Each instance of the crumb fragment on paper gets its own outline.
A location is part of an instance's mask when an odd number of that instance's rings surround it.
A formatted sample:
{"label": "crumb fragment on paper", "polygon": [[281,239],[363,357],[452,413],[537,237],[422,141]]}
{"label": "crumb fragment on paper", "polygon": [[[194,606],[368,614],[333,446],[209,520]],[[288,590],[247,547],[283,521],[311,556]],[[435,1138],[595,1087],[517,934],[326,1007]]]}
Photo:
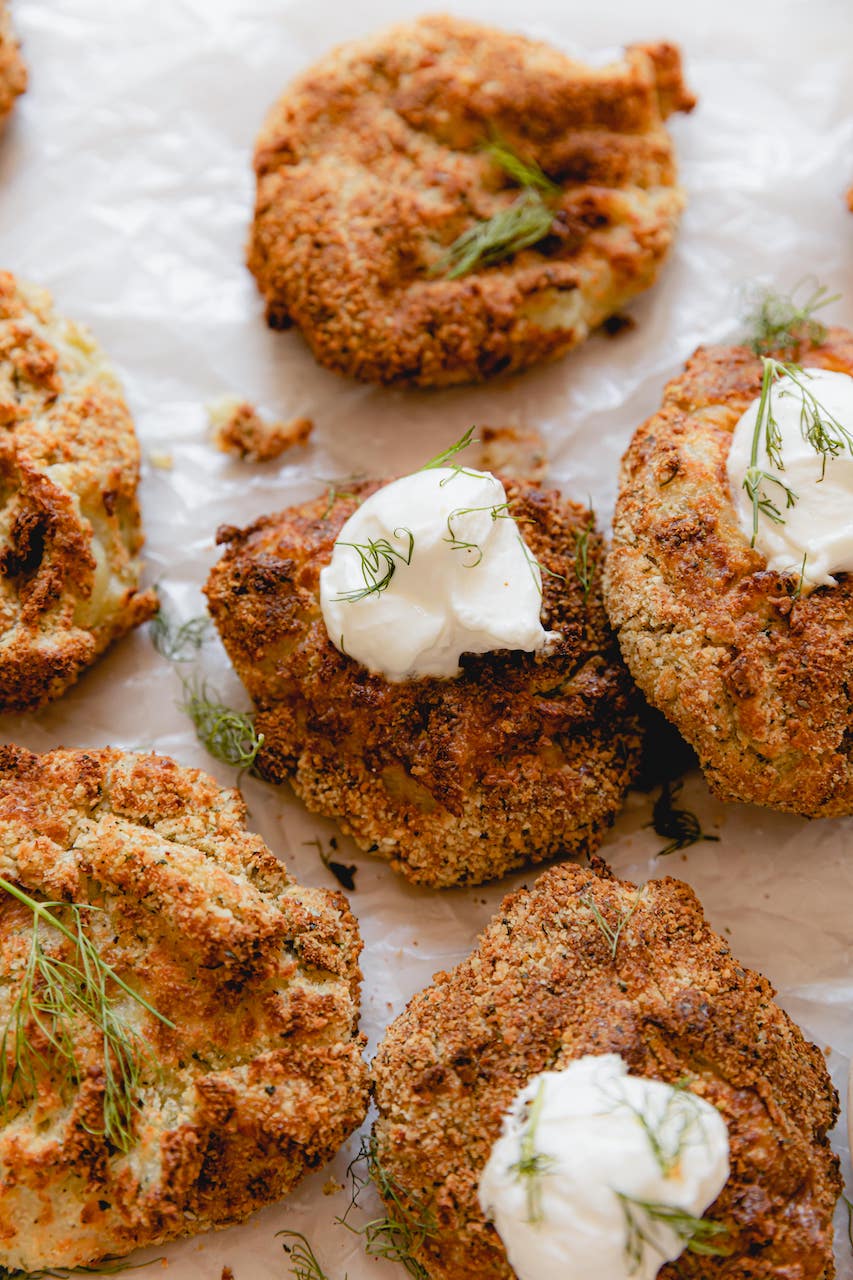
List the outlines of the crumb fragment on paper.
{"label": "crumb fragment on paper", "polygon": [[322,1190],[324,1196],[328,1196],[336,1194],[343,1190],[343,1184],[337,1181],[334,1177],[330,1177],[323,1185]]}
{"label": "crumb fragment on paper", "polygon": [[224,452],[236,454],[244,460],[261,462],[274,460],[291,447],[305,444],[314,428],[313,420],[300,416],[286,422],[266,420],[251,403],[228,397],[210,406],[208,411],[216,445]]}
{"label": "crumb fragment on paper", "polygon": [[157,469],[162,470],[172,470],[174,465],[173,455],[170,452],[154,450],[149,452],[148,459],[151,465]]}
{"label": "crumb fragment on paper", "polygon": [[510,426],[494,427],[485,426],[478,429],[481,445],[479,466],[482,470],[494,472],[502,476],[518,480],[531,485],[541,485],[547,470],[547,455],[542,435],[535,429],[523,429]]}

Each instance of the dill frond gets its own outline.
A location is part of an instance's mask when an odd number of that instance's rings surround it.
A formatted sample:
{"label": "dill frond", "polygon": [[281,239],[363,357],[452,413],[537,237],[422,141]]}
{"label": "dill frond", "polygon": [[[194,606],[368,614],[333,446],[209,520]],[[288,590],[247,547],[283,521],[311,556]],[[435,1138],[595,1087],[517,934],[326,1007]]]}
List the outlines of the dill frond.
{"label": "dill frond", "polygon": [[337,880],[343,888],[349,891],[355,891],[355,875],[358,868],[354,865],[346,865],[334,860],[333,853],[337,852],[337,840],[334,836],[330,838],[330,850],[326,850],[319,836],[312,840],[302,842],[306,846],[315,847],[318,851],[320,859],[323,864]]}
{"label": "dill frond", "polygon": [[651,825],[657,835],[670,842],[654,856],[664,856],[684,849],[701,841],[718,842],[720,837],[702,832],[698,817],[689,810],[676,807],[675,803],[683,788],[683,779],[663,783],[660,794],[653,804]]}
{"label": "dill frond", "polygon": [[483,555],[482,547],[478,543],[466,541],[458,538],[453,529],[452,521],[457,518],[472,513],[483,511],[489,511],[493,521],[502,518],[511,518],[509,514],[509,501],[500,504],[454,509],[448,516],[446,521],[448,533],[443,540],[451,545],[451,550],[477,551],[477,559],[468,562],[464,567],[476,567],[482,561]]}
{"label": "dill frond", "polygon": [[589,536],[595,531],[595,516],[591,514],[589,524],[581,531],[575,531],[575,539],[576,543],[574,565],[575,573],[583,591],[584,603],[588,601],[594,578],[595,568],[589,557]]}
{"label": "dill frond", "polygon": [[639,888],[630,906],[620,915],[615,929],[604,917],[594,899],[585,895],[579,898],[580,904],[588,908],[609,946],[612,958],[615,962],[618,949],[619,942],[625,928],[637,910],[642,899],[644,890]]}
{"label": "dill frond", "polygon": [[652,1107],[648,1112],[634,1104],[622,1090],[620,1081],[614,1081],[615,1093],[606,1095],[616,1108],[625,1108],[633,1114],[643,1130],[654,1158],[663,1176],[668,1177],[678,1165],[690,1134],[698,1127],[704,1133],[699,1100],[688,1088],[689,1080],[685,1078],[670,1087],[672,1091],[668,1096],[664,1108],[658,1113]]}
{"label": "dill frond", "polygon": [[197,616],[179,625],[166,612],[161,602],[157,612],[151,620],[149,632],[153,646],[158,653],[169,661],[179,663],[190,661],[204,644],[210,633],[211,619],[206,615]]}
{"label": "dill frond", "polygon": [[[289,1256],[291,1264],[291,1275],[297,1280],[329,1280],[316,1257],[310,1244],[304,1234],[291,1230],[282,1230],[274,1234],[276,1239],[284,1237],[295,1240],[295,1244],[289,1245],[285,1243],[282,1247]],[[343,1280],[348,1280],[346,1274]]]}
{"label": "dill frond", "polygon": [[[375,1137],[362,1137],[361,1145],[348,1170],[352,1185],[351,1201],[345,1215],[337,1221],[355,1234],[362,1236],[367,1254],[400,1263],[413,1280],[429,1280],[428,1273],[416,1256],[425,1241],[436,1234],[437,1222],[431,1210],[401,1188],[394,1178],[378,1159]],[[353,1226],[348,1219],[362,1192],[372,1182],[385,1204],[392,1206],[387,1216],[372,1220],[360,1226]]]}
{"label": "dill frond", "polygon": [[[111,983],[165,1025],[175,1025],[128,985],[102,957],[84,928],[85,915],[102,910],[92,905],[36,900],[12,882],[0,876],[0,888],[30,910],[33,916],[32,935],[23,977],[0,1038],[0,1113],[5,1114],[16,1091],[26,1101],[38,1096],[38,1069],[47,1070],[56,1061],[72,1084],[78,1084],[84,1076],[75,1041],[75,1031],[81,1022],[92,1025],[102,1040],[104,1080],[103,1128],[86,1130],[106,1137],[118,1150],[127,1151],[134,1143],[134,1114],[139,1108],[138,1096],[141,1074],[148,1053],[142,1041],[121,1016],[118,998],[107,990]],[[51,949],[42,928],[56,931],[72,945],[71,959],[63,959]],[[44,1044],[44,1049],[36,1048],[35,1038]]]}
{"label": "dill frond", "polygon": [[512,204],[466,230],[455,239],[432,267],[430,273],[451,280],[459,278],[482,266],[494,265],[539,242],[550,233],[554,215],[537,190],[525,188]]}
{"label": "dill frond", "polygon": [[165,1258],[161,1256],[147,1261],[133,1263],[125,1259],[108,1256],[95,1265],[82,1265],[75,1267],[57,1267],[28,1271],[0,1267],[0,1280],[70,1280],[77,1275],[90,1275],[94,1276],[115,1275],[152,1266],[156,1263],[165,1264]]}
{"label": "dill frond", "polygon": [[[767,355],[774,350],[792,350],[804,342],[817,346],[826,339],[826,327],[814,317],[816,312],[840,298],[840,294],[830,295],[827,287],[812,280],[804,280],[795,285],[790,294],[779,293],[771,288],[761,289],[752,297],[752,309],[744,319],[748,329],[748,344],[756,355]],[[812,291],[801,302],[797,302],[797,294],[808,288]]]}
{"label": "dill frond", "polygon": [[665,1253],[655,1238],[654,1225],[659,1224],[671,1230],[687,1251],[703,1256],[726,1257],[730,1250],[713,1242],[728,1234],[728,1230],[724,1224],[702,1217],[697,1217],[678,1207],[659,1203],[637,1200],[623,1193],[615,1192],[623,1211],[626,1233],[625,1253],[633,1274],[643,1265],[646,1247],[650,1247],[661,1253]]}
{"label": "dill frond", "polygon": [[456,455],[471,445],[480,442],[473,439],[473,434],[476,428],[472,426],[458,440],[424,464],[418,470],[423,471],[433,469],[445,468]]}
{"label": "dill frond", "polygon": [[538,164],[523,158],[517,153],[502,139],[496,137],[484,146],[483,150],[501,169],[521,187],[537,190],[550,195],[560,194],[560,187],[547,176]]}
{"label": "dill frond", "polygon": [[542,1193],[541,1181],[553,1168],[555,1162],[551,1156],[536,1151],[536,1137],[545,1098],[545,1082],[541,1080],[536,1093],[530,1104],[526,1124],[521,1138],[519,1157],[517,1162],[510,1166],[509,1171],[525,1184],[527,1208],[527,1220],[531,1225],[542,1221],[541,1193]]}
{"label": "dill frond", "polygon": [[243,770],[252,770],[265,736],[256,732],[253,712],[238,712],[224,704],[216,693],[210,690],[207,681],[194,677],[183,681],[184,700],[180,705],[193,723],[199,741],[214,758]]}
{"label": "dill frond", "polygon": [[841,1198],[847,1210],[848,1221],[847,1226],[848,1239],[850,1243],[851,1249],[853,1249],[853,1202],[843,1192]]}
{"label": "dill frond", "polygon": [[356,602],[372,595],[378,595],[388,587],[396,569],[396,562],[411,564],[415,541],[411,529],[400,527],[394,530],[394,539],[400,538],[401,534],[406,536],[408,543],[405,552],[395,548],[387,538],[370,539],[364,544],[337,541],[336,546],[352,548],[358,554],[364,587],[340,593],[334,599],[338,601]]}

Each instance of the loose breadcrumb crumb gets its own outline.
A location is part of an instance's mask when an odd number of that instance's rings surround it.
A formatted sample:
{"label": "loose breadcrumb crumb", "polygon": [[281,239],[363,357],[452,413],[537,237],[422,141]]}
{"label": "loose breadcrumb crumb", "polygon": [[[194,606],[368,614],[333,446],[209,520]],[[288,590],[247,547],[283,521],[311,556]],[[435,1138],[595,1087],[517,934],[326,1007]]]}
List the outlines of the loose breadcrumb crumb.
{"label": "loose breadcrumb crumb", "polygon": [[157,469],[164,470],[172,470],[174,465],[173,454],[163,451],[150,451],[148,457],[150,464]]}
{"label": "loose breadcrumb crumb", "polygon": [[539,431],[534,428],[527,430],[510,426],[494,428],[486,426],[479,429],[481,448],[479,464],[481,469],[497,473],[530,485],[540,485],[544,480],[548,465],[545,443]]}
{"label": "loose breadcrumb crumb", "polygon": [[227,398],[208,408],[216,445],[224,452],[236,454],[244,460],[261,462],[274,460],[293,445],[305,445],[313,429],[313,421],[306,417],[298,417],[286,422],[265,420],[254,406],[247,402]]}

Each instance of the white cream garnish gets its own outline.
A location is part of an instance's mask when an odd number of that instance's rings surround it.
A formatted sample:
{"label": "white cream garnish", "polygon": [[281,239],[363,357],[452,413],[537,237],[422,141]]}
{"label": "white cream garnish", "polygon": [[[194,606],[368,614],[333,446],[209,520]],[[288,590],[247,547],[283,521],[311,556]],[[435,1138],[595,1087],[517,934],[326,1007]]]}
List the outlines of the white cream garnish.
{"label": "white cream garnish", "polygon": [[555,637],[541,626],[541,572],[508,508],[505,487],[490,473],[454,468],[430,468],[396,480],[367,498],[340,530],[330,563],[320,574],[321,608],[330,639],[339,649],[392,682],[421,677],[452,677],[458,674],[461,653],[483,653],[501,649],[540,651]]}
{"label": "white cream garnish", "polygon": [[[770,386],[772,413],[780,435],[776,458],[781,457],[782,468],[768,456],[763,424],[759,433],[757,467],[774,480],[760,479],[758,492],[775,506],[779,519],[759,509],[755,547],[766,557],[769,570],[802,574],[808,585],[836,585],[832,574],[853,571],[853,447],[844,439],[844,430],[853,438],[853,378],[846,374],[807,367],[796,375],[810,395],[805,395],[795,380],[784,374]],[[739,420],[732,438],[727,465],[730,490],[743,534],[752,542],[754,513],[753,501],[743,484],[751,461],[751,454],[760,402],[757,398]],[[842,442],[835,456],[818,452],[804,434],[812,417],[816,402],[829,436]],[[795,496],[791,506],[782,484]]]}
{"label": "white cream garnish", "polygon": [[730,1173],[728,1128],[717,1109],[687,1089],[629,1075],[621,1056],[583,1056],[564,1071],[540,1073],[519,1093],[505,1119],[479,1182],[479,1200],[484,1213],[494,1222],[518,1280],[654,1280],[663,1264],[680,1256],[695,1230],[702,1232],[703,1244],[714,1246],[716,1227],[695,1224],[720,1193]]}

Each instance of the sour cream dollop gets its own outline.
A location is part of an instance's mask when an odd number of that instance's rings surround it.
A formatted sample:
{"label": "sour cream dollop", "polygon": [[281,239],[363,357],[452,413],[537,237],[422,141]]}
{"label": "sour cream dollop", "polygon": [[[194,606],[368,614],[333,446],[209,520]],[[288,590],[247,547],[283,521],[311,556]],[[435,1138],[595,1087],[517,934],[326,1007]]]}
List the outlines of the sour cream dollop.
{"label": "sour cream dollop", "polygon": [[[763,479],[760,490],[776,506],[781,522],[760,510],[755,546],[766,557],[769,570],[800,574],[804,558],[803,581],[810,585],[835,585],[834,573],[853,572],[853,451],[847,442],[835,457],[824,457],[806,440],[801,425],[805,393],[790,376],[783,375],[771,385],[772,410],[781,438],[779,446],[782,468],[768,456],[763,428],[760,433],[757,466],[797,495],[792,507],[787,506],[787,497],[780,485]],[[760,403],[757,398],[741,417],[734,431],[727,463],[730,490],[743,534],[751,541],[753,534],[753,503],[744,487]],[[811,367],[796,375],[818,403],[823,417],[830,415],[853,437],[853,376]],[[805,397],[806,415],[814,406],[809,396]]]}
{"label": "sour cream dollop", "polygon": [[662,1266],[683,1253],[687,1241],[660,1214],[649,1214],[641,1205],[670,1206],[698,1219],[717,1197],[729,1176],[729,1142],[727,1126],[716,1108],[688,1090],[629,1075],[620,1055],[583,1056],[564,1071],[540,1073],[519,1093],[506,1116],[479,1183],[479,1200],[484,1213],[492,1220],[504,1244],[511,1266],[520,1280],[654,1280]]}
{"label": "sour cream dollop", "polygon": [[331,562],[320,573],[321,608],[329,637],[336,647],[390,681],[459,675],[459,655],[506,649],[539,652],[559,636],[545,631],[540,623],[541,579],[540,568],[524,542],[519,526],[509,513],[504,485],[488,472],[435,467],[398,479],[367,498],[343,526],[334,546]]}

